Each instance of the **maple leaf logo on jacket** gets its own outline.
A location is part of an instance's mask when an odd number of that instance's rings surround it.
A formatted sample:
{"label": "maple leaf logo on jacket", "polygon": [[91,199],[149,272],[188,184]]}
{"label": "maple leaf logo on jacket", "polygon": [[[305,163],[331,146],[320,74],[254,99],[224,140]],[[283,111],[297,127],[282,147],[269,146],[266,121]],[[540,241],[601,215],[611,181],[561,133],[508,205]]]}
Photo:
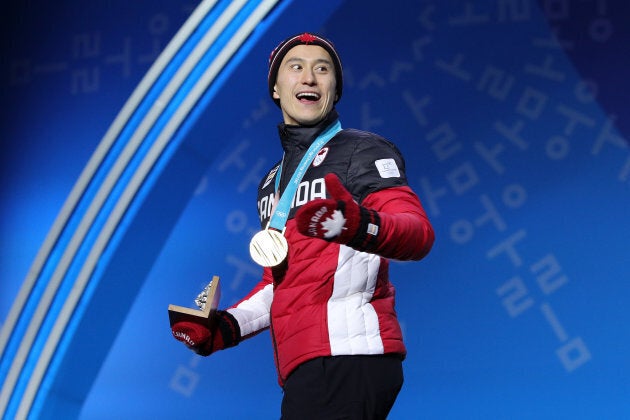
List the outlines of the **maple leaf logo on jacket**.
{"label": "maple leaf logo on jacket", "polygon": [[324,235],[325,238],[332,238],[339,235],[342,231],[346,222],[342,212],[339,210],[334,210],[331,217],[321,222],[322,228],[327,231]]}

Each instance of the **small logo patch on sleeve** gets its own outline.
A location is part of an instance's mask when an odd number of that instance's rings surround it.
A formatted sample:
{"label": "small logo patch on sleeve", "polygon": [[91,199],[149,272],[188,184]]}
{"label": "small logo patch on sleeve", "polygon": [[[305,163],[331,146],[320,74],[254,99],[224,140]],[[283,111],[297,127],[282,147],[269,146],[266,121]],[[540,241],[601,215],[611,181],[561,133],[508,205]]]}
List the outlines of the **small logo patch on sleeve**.
{"label": "small logo patch on sleeve", "polygon": [[387,159],[380,159],[375,161],[375,164],[378,170],[381,177],[384,178],[400,177],[400,173],[398,168],[394,159],[389,158]]}
{"label": "small logo patch on sleeve", "polygon": [[263,189],[268,185],[269,185],[274,178],[276,174],[280,167],[280,165],[278,165],[270,171],[262,187]]}

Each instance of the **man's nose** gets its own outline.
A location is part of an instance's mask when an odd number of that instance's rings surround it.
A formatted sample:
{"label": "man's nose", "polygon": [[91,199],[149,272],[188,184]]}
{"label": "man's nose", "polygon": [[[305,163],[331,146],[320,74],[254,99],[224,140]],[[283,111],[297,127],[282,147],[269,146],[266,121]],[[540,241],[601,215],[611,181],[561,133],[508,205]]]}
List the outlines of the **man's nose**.
{"label": "man's nose", "polygon": [[302,74],[302,83],[305,84],[312,85],[316,83],[316,79],[313,71],[311,70],[306,69]]}

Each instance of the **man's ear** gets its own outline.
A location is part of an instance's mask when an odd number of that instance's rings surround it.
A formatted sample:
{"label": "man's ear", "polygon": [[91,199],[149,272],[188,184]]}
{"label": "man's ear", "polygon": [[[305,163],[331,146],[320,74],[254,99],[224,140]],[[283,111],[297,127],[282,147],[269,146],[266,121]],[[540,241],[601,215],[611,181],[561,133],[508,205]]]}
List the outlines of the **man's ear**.
{"label": "man's ear", "polygon": [[272,97],[274,98],[272,99],[280,99],[279,94],[277,92],[277,85],[274,85]]}

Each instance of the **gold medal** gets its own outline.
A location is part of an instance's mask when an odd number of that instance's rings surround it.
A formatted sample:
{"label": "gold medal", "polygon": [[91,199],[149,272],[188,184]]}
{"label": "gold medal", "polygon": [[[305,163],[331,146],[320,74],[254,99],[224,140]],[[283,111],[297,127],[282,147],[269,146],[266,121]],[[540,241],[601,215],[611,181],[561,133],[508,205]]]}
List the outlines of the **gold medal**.
{"label": "gold medal", "polygon": [[265,229],[255,234],[250,243],[250,255],[255,262],[264,267],[271,267],[279,265],[287,257],[288,251],[288,244],[282,232],[274,229]]}

